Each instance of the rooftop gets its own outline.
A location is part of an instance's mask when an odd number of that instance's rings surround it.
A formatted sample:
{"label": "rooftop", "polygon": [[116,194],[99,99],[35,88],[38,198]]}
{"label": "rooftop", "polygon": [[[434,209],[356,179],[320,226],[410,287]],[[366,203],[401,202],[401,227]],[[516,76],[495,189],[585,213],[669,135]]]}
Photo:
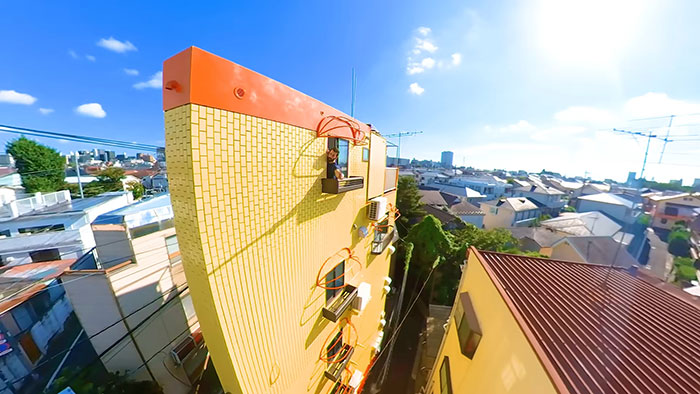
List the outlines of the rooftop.
{"label": "rooftop", "polygon": [[576,236],[574,237],[568,237],[555,243],[554,246],[563,242],[565,242],[572,246],[588,263],[627,268],[639,264],[627,251],[626,248],[613,238],[608,236]]}
{"label": "rooftop", "polygon": [[4,268],[0,273],[0,314],[5,313],[30,298],[43,289],[52,281],[68,269],[77,260],[73,259],[27,264]]}
{"label": "rooftop", "polygon": [[420,197],[420,201],[422,204],[433,205],[439,205],[444,206],[448,205],[447,203],[439,191],[433,190],[419,190]]}
{"label": "rooftop", "polygon": [[546,186],[530,185],[532,186],[514,188],[514,191],[527,192],[540,194],[551,195],[562,195],[566,194],[559,190],[552,187]]}
{"label": "rooftop", "polygon": [[514,227],[508,229],[513,235],[517,239],[529,238],[536,242],[541,247],[551,247],[556,242],[563,238],[563,236],[545,227]]}
{"label": "rooftop", "polygon": [[140,201],[101,215],[97,217],[93,223],[94,225],[113,224],[124,224],[129,228],[137,227],[156,222],[172,219],[174,216],[169,193],[165,193],[149,199]]}
{"label": "rooftop", "polygon": [[696,368],[700,343],[700,309],[691,303],[619,268],[610,269],[604,266],[471,250],[478,258],[513,314],[553,382],[560,392],[583,393],[632,393],[637,392],[660,393],[693,393],[700,387],[700,369]]}
{"label": "rooftop", "polygon": [[540,226],[551,228],[568,234],[584,236],[592,235],[601,236],[611,236],[620,230],[621,226],[604,214],[597,211],[580,213],[563,213],[558,217],[542,221]]}
{"label": "rooftop", "polygon": [[517,212],[522,211],[537,209],[538,207],[537,205],[527,198],[523,197],[511,197],[507,198],[502,198],[495,200],[480,203],[499,207],[506,206]]}
{"label": "rooftop", "polygon": [[482,215],[486,214],[480,209],[473,204],[466,201],[462,201],[449,207],[450,212],[457,215]]}
{"label": "rooftop", "polygon": [[579,200],[582,200],[598,202],[615,205],[624,206],[629,208],[633,208],[635,203],[618,195],[610,193],[600,193],[578,197]]}

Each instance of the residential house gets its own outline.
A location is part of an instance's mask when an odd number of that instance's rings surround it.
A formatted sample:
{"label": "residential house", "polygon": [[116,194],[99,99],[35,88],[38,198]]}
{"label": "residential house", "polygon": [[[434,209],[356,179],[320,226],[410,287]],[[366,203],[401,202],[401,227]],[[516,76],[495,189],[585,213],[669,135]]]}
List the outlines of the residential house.
{"label": "residential house", "polygon": [[17,172],[15,168],[9,167],[0,167],[0,186],[15,187],[19,187],[22,185],[21,180],[21,175]]}
{"label": "residential house", "polygon": [[626,245],[630,244],[635,235],[624,232],[622,226],[608,217],[607,215],[597,211],[592,212],[574,213],[563,213],[558,217],[542,221],[540,224],[543,228],[547,228],[556,232],[563,236],[607,236],[612,237],[616,240],[621,241]]}
{"label": "residential house", "polygon": [[446,193],[457,196],[461,199],[474,204],[478,203],[486,198],[486,196],[466,186],[462,186],[446,183],[435,183],[433,182],[421,187],[425,188],[423,189],[437,190],[443,193]]}
{"label": "residential house", "polygon": [[542,214],[547,214],[554,217],[558,216],[566,202],[561,198],[566,194],[552,187],[532,185],[528,187],[520,187],[513,189],[512,193],[514,197],[526,197],[533,201],[538,201],[541,205]]}
{"label": "residential house", "polygon": [[130,380],[154,380],[168,393],[189,393],[195,386],[202,372],[207,353],[184,273],[169,195],[165,194],[120,208],[97,217],[92,225],[97,245],[94,250],[77,261],[74,270],[64,273],[64,286],[79,319],[105,368],[112,373],[129,371]]}
{"label": "residential house", "polygon": [[665,229],[671,229],[676,222],[682,221],[689,225],[700,213],[700,193],[691,194],[687,193],[682,194],[667,196],[650,196],[649,199],[651,205],[650,214],[652,218],[650,225],[651,227]]}
{"label": "residential house", "polygon": [[621,224],[630,224],[635,222],[640,211],[641,206],[635,204],[631,201],[619,195],[608,193],[599,193],[584,196],[577,198],[576,207],[577,212],[587,212],[598,211],[604,213],[617,222]]}
{"label": "residential house", "polygon": [[547,227],[516,227],[508,229],[519,242],[521,250],[528,251],[537,252],[545,255],[550,256],[552,252],[552,245],[564,237],[562,234]]}
{"label": "residential house", "polygon": [[52,338],[64,330],[64,324],[73,311],[62,286],[59,277],[74,264],[75,259],[26,264],[7,268],[0,272],[0,332],[0,392],[14,393],[32,382],[27,378],[35,367],[46,358]]}
{"label": "residential house", "polygon": [[551,248],[551,256],[553,259],[582,262],[601,265],[627,268],[639,264],[634,257],[628,253],[626,249],[618,242],[608,236],[575,236],[564,238],[554,243]]}
{"label": "residential house", "polygon": [[509,184],[504,180],[497,177],[484,175],[485,176],[462,176],[453,178],[446,182],[449,185],[453,186],[466,187],[484,195],[486,200],[492,200],[509,194],[513,185]]}
{"label": "residential house", "polygon": [[573,193],[573,197],[577,198],[583,196],[610,192],[611,186],[607,184],[603,183],[586,182],[578,189]]}
{"label": "residential house", "polygon": [[528,226],[538,218],[541,214],[541,210],[531,201],[527,198],[523,197],[509,197],[491,201],[482,202],[480,207],[485,214],[484,219],[484,229]]}
{"label": "residential house", "polygon": [[441,193],[435,190],[419,190],[420,199],[420,203],[424,205],[429,205],[434,206],[440,208],[449,206]]}
{"label": "residential house", "polygon": [[[359,387],[369,367],[383,346],[386,296],[390,291],[391,243],[395,241],[396,168],[386,168],[386,140],[363,121],[354,120],[332,108],[278,82],[193,46],[165,61],[163,69],[166,150],[176,229],[192,298],[211,355],[225,392],[240,393],[288,392],[293,393],[349,392]],[[328,178],[323,164],[329,147],[338,147],[345,179]],[[295,102],[294,111],[284,111],[287,102]],[[197,91],[198,98],[185,93]],[[170,89],[175,83],[183,89]],[[224,86],[235,86],[234,92]]]}
{"label": "residential house", "polygon": [[31,197],[16,200],[0,207],[0,235],[5,237],[0,239],[0,258],[3,265],[16,265],[37,262],[76,258],[95,247],[95,241],[90,224],[97,216],[128,204],[132,201],[131,192],[112,192],[89,198],[72,200],[68,191],[64,190],[58,192],[42,194],[38,193]]}
{"label": "residential house", "polygon": [[470,223],[474,225],[479,228],[482,228],[485,214],[482,209],[467,201],[461,201],[457,203],[449,206],[449,210],[453,215],[457,216],[466,223]]}
{"label": "residential house", "polygon": [[439,352],[422,392],[431,394],[502,393],[538,394],[603,392],[610,393],[645,392],[694,392],[700,379],[700,369],[689,367],[698,356],[693,346],[677,346],[681,344],[700,342],[700,331],[685,328],[700,326],[700,302],[648,281],[641,273],[617,267],[479,251],[471,247]]}

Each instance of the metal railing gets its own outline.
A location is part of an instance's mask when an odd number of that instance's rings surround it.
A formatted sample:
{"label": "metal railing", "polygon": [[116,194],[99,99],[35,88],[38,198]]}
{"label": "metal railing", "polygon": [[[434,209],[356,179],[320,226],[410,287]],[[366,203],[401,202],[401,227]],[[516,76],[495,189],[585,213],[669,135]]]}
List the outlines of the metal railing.
{"label": "metal railing", "polygon": [[0,219],[10,219],[41,209],[65,202],[69,202],[71,200],[69,190],[63,190],[55,192],[43,194],[41,193],[37,193],[33,196],[12,201],[4,205],[0,206]]}

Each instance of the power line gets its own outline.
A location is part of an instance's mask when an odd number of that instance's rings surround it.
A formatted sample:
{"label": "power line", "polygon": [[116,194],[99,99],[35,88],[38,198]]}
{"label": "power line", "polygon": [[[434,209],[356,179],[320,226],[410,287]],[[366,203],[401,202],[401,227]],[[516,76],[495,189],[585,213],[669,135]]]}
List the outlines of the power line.
{"label": "power line", "polygon": [[29,135],[39,137],[57,139],[67,140],[75,142],[91,143],[137,150],[143,150],[156,151],[163,148],[155,145],[109,139],[95,137],[83,136],[74,134],[62,133],[25,128],[6,125],[0,125],[0,131],[8,133],[23,135]]}

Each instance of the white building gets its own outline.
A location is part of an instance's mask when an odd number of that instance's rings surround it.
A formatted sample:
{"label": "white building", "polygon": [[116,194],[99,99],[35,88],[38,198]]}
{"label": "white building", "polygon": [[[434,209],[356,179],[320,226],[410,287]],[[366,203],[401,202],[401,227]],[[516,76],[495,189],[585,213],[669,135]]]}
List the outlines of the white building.
{"label": "white building", "polygon": [[[83,257],[73,266],[77,268],[64,274],[64,286],[79,319],[106,369],[111,372],[128,372],[131,380],[155,380],[166,393],[191,393],[199,377],[207,354],[184,274],[173,219],[169,195],[165,194],[99,216],[92,225],[97,243],[95,251]],[[110,327],[115,321],[120,323]]]}
{"label": "white building", "polygon": [[497,200],[482,202],[480,208],[485,214],[483,222],[485,229],[517,227],[523,227],[529,225],[540,216],[541,212],[537,205],[525,197],[511,197],[509,198],[501,198]]}
{"label": "white building", "polygon": [[641,209],[641,205],[638,206],[633,202],[621,196],[609,193],[600,193],[590,195],[582,196],[577,199],[576,208],[577,212],[585,212],[598,211],[604,213],[619,223],[634,223]]}
{"label": "white building", "polygon": [[129,204],[132,200],[131,192],[112,192],[89,198],[72,200],[68,191],[43,194],[38,193],[31,197],[13,201],[0,207],[0,259],[3,265],[16,265],[36,262],[78,258],[95,246],[95,240],[90,224],[97,217],[102,214]]}

